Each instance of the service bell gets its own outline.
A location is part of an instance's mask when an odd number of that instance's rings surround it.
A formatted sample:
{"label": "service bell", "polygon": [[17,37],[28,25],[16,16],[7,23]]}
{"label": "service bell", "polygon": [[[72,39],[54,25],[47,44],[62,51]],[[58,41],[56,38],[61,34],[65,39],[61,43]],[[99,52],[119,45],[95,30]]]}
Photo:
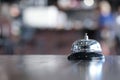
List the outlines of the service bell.
{"label": "service bell", "polygon": [[104,57],[104,55],[102,53],[102,49],[100,45],[100,43],[95,40],[91,39],[89,39],[87,34],[86,32],[84,39],[78,40],[76,41],[72,44],[71,53],[68,57],[69,60],[89,60],[98,59],[96,60],[100,59],[103,59]]}

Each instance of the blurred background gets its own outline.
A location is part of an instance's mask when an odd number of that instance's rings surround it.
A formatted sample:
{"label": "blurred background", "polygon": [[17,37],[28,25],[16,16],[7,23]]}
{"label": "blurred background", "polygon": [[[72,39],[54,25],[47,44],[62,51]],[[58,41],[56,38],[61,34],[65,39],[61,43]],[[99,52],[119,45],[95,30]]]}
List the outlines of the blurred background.
{"label": "blurred background", "polygon": [[85,33],[88,33],[89,37],[96,40],[100,42],[101,45],[103,50],[103,54],[108,55],[119,55],[120,53],[120,5],[120,1],[118,0],[0,0],[0,54],[5,54],[9,55],[18,54],[68,54],[72,51],[70,51],[72,43],[76,40],[81,39],[82,39]]}

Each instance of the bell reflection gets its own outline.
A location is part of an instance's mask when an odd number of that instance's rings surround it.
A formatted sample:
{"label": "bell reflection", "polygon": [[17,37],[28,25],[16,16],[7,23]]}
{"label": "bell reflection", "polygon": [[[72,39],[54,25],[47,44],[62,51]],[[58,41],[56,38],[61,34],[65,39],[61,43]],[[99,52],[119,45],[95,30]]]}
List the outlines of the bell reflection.
{"label": "bell reflection", "polygon": [[89,76],[89,79],[92,80],[101,80],[102,72],[103,62],[92,62],[91,64],[90,62],[89,69],[89,74],[88,72]]}

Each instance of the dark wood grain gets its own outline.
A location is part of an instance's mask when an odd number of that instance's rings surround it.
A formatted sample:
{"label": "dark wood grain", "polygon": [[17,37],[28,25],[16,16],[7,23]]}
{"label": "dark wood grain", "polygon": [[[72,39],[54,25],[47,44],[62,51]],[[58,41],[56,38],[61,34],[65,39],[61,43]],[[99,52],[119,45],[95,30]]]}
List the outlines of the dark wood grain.
{"label": "dark wood grain", "polygon": [[105,58],[105,62],[104,60],[100,61],[98,60],[88,61],[77,61],[79,62],[69,61],[67,60],[67,56],[65,55],[31,55],[27,56],[0,56],[0,80],[120,80],[120,56],[106,56]]}

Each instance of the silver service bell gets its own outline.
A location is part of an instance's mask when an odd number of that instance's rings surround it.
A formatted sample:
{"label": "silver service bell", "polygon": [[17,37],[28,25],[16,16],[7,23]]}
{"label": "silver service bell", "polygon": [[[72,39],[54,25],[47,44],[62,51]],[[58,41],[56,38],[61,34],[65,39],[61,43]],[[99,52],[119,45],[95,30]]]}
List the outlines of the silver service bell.
{"label": "silver service bell", "polygon": [[100,45],[99,42],[98,42],[95,40],[89,39],[87,34],[86,32],[84,39],[78,40],[76,41],[72,44],[71,53],[68,57],[69,60],[91,60],[95,59],[99,60],[100,59],[104,59],[104,55],[102,54],[102,50]]}

